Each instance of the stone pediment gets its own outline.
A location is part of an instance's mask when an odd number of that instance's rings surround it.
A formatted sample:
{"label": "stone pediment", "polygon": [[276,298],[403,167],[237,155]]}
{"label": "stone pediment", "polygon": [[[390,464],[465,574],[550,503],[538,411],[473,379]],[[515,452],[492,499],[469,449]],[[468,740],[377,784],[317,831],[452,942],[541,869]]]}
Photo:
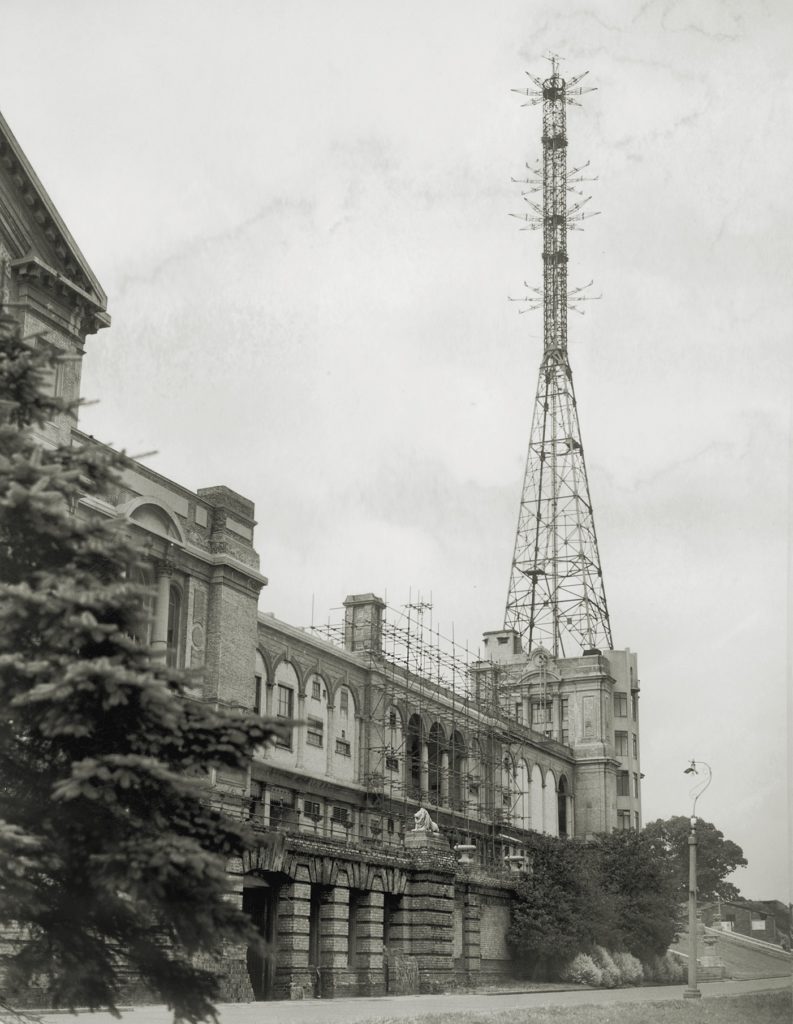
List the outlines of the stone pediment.
{"label": "stone pediment", "polygon": [[548,683],[560,681],[561,677],[556,661],[551,653],[543,647],[536,647],[529,652],[524,664],[520,666],[520,684],[533,684],[542,678]]}
{"label": "stone pediment", "polygon": [[0,114],[0,229],[3,245],[10,257],[10,265],[19,276],[46,277],[74,301],[89,307],[96,320],[94,330],[110,322],[106,311],[107,299],[105,293],[4,119]]}

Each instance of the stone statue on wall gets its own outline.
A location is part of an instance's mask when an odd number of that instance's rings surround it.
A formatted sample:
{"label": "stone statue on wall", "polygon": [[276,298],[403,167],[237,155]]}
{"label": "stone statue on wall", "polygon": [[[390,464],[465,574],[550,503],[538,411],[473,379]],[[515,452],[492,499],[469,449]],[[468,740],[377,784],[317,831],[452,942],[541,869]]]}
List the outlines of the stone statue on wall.
{"label": "stone statue on wall", "polygon": [[431,819],[428,811],[421,806],[414,816],[414,832],[420,832],[439,833],[438,825]]}

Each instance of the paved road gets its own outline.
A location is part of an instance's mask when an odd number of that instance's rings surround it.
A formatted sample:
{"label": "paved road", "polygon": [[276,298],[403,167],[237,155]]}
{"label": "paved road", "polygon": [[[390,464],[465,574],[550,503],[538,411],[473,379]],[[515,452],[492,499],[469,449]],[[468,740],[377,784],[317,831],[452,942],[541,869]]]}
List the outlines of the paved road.
{"label": "paved road", "polygon": [[[482,1011],[490,1012],[520,1008],[682,1000],[682,986],[664,986],[605,990],[594,990],[428,995],[324,1000],[282,1001],[235,1004],[224,1004],[219,1007],[221,1024],[340,1024],[345,1024],[382,1019],[411,1019],[421,1014]],[[700,986],[704,998],[792,987],[788,977],[735,982],[705,983]],[[172,1016],[164,1006],[146,1006],[123,1012],[122,1024],[171,1024]],[[118,1024],[109,1013],[44,1015],[42,1019],[49,1024]]]}

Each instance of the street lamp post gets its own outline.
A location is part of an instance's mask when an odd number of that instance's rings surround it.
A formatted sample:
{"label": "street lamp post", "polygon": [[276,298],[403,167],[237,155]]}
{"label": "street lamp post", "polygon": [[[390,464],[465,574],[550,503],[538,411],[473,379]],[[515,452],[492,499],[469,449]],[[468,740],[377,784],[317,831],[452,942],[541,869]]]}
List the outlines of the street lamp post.
{"label": "street lamp post", "polygon": [[699,797],[711,782],[711,767],[706,763],[693,760],[684,772],[686,774],[699,775],[699,768],[704,768],[707,774],[704,779],[699,779],[692,788],[689,795],[694,798],[690,820],[690,830],[688,838],[689,856],[689,946],[688,985],[684,992],[684,998],[701,998],[701,993],[697,986],[697,863],[696,804]]}

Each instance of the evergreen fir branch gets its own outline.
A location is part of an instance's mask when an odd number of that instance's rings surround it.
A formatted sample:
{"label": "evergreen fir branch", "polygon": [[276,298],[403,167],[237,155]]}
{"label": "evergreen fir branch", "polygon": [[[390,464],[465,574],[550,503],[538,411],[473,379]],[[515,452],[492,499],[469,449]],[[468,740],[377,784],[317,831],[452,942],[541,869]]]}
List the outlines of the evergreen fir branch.
{"label": "evergreen fir branch", "polygon": [[35,977],[55,1006],[116,1009],[126,980],[132,972],[171,1006],[177,1018],[192,1022],[214,1016],[218,974],[206,967],[207,956],[218,956],[226,946],[257,941],[249,919],[228,897],[227,862],[252,847],[253,837],[238,807],[224,812],[208,781],[211,768],[247,769],[255,749],[283,732],[282,727],[250,712],[219,709],[193,697],[198,677],[168,667],[163,656],[139,641],[150,592],[130,576],[142,556],[124,519],[99,515],[94,509],[118,488],[129,458],[97,443],[44,450],[33,435],[36,427],[75,407],[45,393],[54,354],[38,337],[23,339],[14,319],[0,312],[0,877],[0,916],[17,930],[16,948],[3,964],[8,994],[22,990]]}

